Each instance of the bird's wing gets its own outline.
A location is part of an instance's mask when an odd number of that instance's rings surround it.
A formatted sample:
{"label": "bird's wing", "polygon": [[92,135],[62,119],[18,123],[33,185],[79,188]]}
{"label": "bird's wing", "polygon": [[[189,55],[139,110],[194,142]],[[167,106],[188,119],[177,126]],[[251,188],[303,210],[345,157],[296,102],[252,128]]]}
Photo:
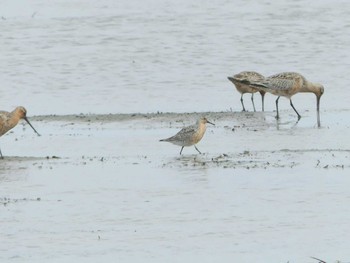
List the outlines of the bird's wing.
{"label": "bird's wing", "polygon": [[187,139],[187,138],[195,133],[197,129],[195,128],[198,128],[194,125],[186,127],[183,128],[177,133],[173,136],[166,139],[160,140],[163,141],[169,141],[167,142],[183,140]]}
{"label": "bird's wing", "polygon": [[185,127],[180,130],[174,137],[183,137],[181,136],[185,137],[191,135],[195,133],[197,129],[197,126],[187,126],[189,127]]}
{"label": "bird's wing", "polygon": [[233,76],[234,78],[242,80],[253,81],[262,81],[264,78],[264,76],[254,71],[243,71]]}
{"label": "bird's wing", "polygon": [[302,85],[303,81],[305,80],[303,76],[297,73],[291,72],[286,72],[284,73],[277,74],[269,77],[262,81],[255,82],[251,82],[251,85],[254,86],[267,89],[274,90],[289,90],[296,86],[297,85]]}
{"label": "bird's wing", "polygon": [[[261,89],[262,91],[265,86],[260,82],[264,81],[265,77],[262,75],[256,72],[252,71],[244,71],[237,74],[236,74],[232,77],[228,77],[228,79],[236,85],[237,84],[242,84],[247,85],[260,91]],[[259,88],[262,87],[262,89]]]}
{"label": "bird's wing", "polygon": [[[267,89],[276,90],[288,90],[292,88],[295,84],[295,81],[287,79],[270,79],[263,82],[262,83],[263,85],[259,87],[265,88],[263,87],[266,87]],[[252,85],[254,85],[253,83]]]}
{"label": "bird's wing", "polygon": [[283,73],[276,74],[266,78],[266,83],[265,83],[270,89],[279,90],[286,90],[291,89],[295,86],[297,85],[301,86],[305,81],[305,79],[301,74],[294,72],[281,72]]}
{"label": "bird's wing", "polygon": [[[0,136],[2,136],[4,134],[8,131],[7,127],[8,117],[8,112],[6,112],[2,111],[1,113],[0,111]],[[1,114],[2,113],[4,114]]]}

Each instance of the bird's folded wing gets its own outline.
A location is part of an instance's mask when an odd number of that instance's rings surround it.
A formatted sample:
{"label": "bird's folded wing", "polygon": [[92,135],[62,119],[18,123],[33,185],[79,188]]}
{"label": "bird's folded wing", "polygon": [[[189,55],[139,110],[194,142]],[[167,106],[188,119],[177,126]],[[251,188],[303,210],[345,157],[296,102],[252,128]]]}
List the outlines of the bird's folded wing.
{"label": "bird's folded wing", "polygon": [[190,127],[185,127],[178,132],[174,137],[177,136],[188,136],[194,134],[196,131],[196,127],[188,126]]}
{"label": "bird's folded wing", "polygon": [[288,90],[292,88],[295,83],[293,80],[287,79],[271,79],[260,82],[251,82],[250,85],[256,87],[263,88],[261,89],[280,90]]}

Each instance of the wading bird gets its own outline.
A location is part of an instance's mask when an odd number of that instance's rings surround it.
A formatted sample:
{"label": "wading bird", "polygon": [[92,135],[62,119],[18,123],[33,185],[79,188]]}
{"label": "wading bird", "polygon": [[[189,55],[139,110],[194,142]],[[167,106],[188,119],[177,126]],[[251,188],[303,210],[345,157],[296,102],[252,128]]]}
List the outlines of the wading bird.
{"label": "wading bird", "polygon": [[315,94],[317,99],[317,107],[316,105],[317,113],[317,123],[320,128],[320,114],[319,110],[320,106],[320,99],[324,92],[324,88],[321,84],[308,81],[305,77],[298,73],[292,72],[284,72],[274,75],[270,76],[261,81],[256,81],[242,80],[242,84],[243,83],[250,85],[259,89],[273,94],[277,96],[276,103],[276,110],[277,112],[276,119],[279,119],[278,102],[281,96],[288,98],[291,106],[296,113],[299,121],[301,116],[295,108],[292,102],[292,96],[298,93],[303,93],[310,92]]}
{"label": "wading bird", "polygon": [[196,123],[196,124],[182,128],[177,134],[169,138],[160,140],[161,141],[169,142],[182,147],[180,151],[180,156],[182,152],[182,151],[185,146],[190,146],[194,145],[195,149],[201,154],[201,153],[198,149],[195,144],[197,144],[202,138],[206,130],[206,124],[208,123],[214,125],[216,124],[210,122],[205,118],[204,117],[199,119]]}
{"label": "wading bird", "polygon": [[[40,135],[31,124],[27,118],[26,115],[27,112],[25,108],[21,106],[15,108],[12,112],[0,111],[0,137],[6,133],[17,125],[20,119],[24,119],[39,136],[41,136]],[[0,154],[2,160],[3,156],[0,149]]]}
{"label": "wading bird", "polygon": [[258,92],[261,94],[262,100],[262,111],[264,111],[264,97],[266,92],[264,90],[260,90],[255,87],[251,86],[248,84],[244,83],[244,81],[249,82],[256,82],[264,80],[264,76],[256,72],[252,71],[244,71],[237,74],[236,74],[232,77],[228,77],[228,78],[235,86],[237,90],[237,91],[241,93],[241,98],[240,100],[242,105],[243,111],[246,111],[243,101],[243,95],[246,93],[250,93],[252,94],[251,99],[253,105],[254,111],[256,111],[254,103],[254,93]]}

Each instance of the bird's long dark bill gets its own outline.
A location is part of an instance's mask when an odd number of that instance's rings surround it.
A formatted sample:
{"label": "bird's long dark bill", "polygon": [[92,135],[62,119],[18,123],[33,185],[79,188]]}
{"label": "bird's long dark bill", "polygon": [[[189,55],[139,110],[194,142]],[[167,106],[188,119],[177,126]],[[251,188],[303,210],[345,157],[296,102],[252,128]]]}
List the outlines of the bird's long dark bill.
{"label": "bird's long dark bill", "polygon": [[317,97],[317,123],[319,128],[321,126],[320,119],[320,98],[322,97],[318,96]]}
{"label": "bird's long dark bill", "polygon": [[24,119],[31,127],[35,132],[36,133],[37,133],[39,137],[40,135],[35,129],[26,117]]}
{"label": "bird's long dark bill", "polygon": [[211,122],[208,121],[206,122],[215,126],[215,124]]}

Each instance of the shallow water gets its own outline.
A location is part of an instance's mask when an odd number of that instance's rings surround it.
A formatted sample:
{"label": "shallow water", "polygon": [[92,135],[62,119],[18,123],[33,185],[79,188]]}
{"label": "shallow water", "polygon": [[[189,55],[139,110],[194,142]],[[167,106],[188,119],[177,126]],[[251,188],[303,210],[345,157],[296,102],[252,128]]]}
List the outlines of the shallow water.
{"label": "shallow water", "polygon": [[[3,1],[0,14],[4,19],[0,20],[1,34],[4,41],[0,42],[1,53],[2,107],[7,109],[23,103],[32,115],[45,114],[66,114],[85,113],[176,112],[241,110],[238,94],[226,77],[243,70],[255,70],[265,75],[269,75],[283,71],[295,71],[303,73],[310,80],[324,84],[326,91],[320,109],[348,108],[349,93],[342,93],[349,80],[348,74],[349,56],[347,50],[350,40],[350,19],[348,15],[350,4],[346,1],[323,0],[313,4],[306,1],[259,1],[230,1],[222,0],[213,2],[189,1],[115,1],[109,0],[97,1],[49,1],[37,0],[28,2],[23,1]],[[299,110],[314,109],[314,95],[306,96],[296,96],[294,104]],[[274,96],[267,96],[266,109],[274,110]],[[286,100],[280,107],[290,109]],[[251,109],[250,100],[246,98],[247,109]]]}
{"label": "shallow water", "polygon": [[[65,1],[1,1],[0,15],[1,43],[0,66],[2,109],[9,110],[18,105],[26,106],[32,124],[43,136],[37,137],[28,125],[20,125],[1,139],[0,146],[5,157],[0,166],[0,262],[7,262],[190,262],[233,262],[315,262],[310,255],[330,262],[337,260],[348,262],[350,258],[347,233],[350,218],[348,185],[349,181],[349,93],[343,91],[348,80],[349,13],[350,5],[347,1],[319,1],[314,5],[307,1],[217,1],[213,2],[193,1]],[[287,100],[280,100],[281,120],[275,121],[274,96],[266,96],[265,113],[241,112],[240,96],[226,77],[243,70],[255,70],[267,75],[282,71],[300,71],[310,80],[323,83],[326,91],[321,101],[321,128],[316,128],[315,95],[296,95],[292,101],[303,117],[297,124],[296,117]],[[198,147],[204,154],[199,156],[193,147],[185,148],[181,157],[179,147],[157,141],[174,134],[185,125],[190,125],[202,114],[217,125],[210,126]],[[252,109],[248,94],[245,100],[247,109]],[[255,104],[260,109],[260,96],[255,95]]]}

